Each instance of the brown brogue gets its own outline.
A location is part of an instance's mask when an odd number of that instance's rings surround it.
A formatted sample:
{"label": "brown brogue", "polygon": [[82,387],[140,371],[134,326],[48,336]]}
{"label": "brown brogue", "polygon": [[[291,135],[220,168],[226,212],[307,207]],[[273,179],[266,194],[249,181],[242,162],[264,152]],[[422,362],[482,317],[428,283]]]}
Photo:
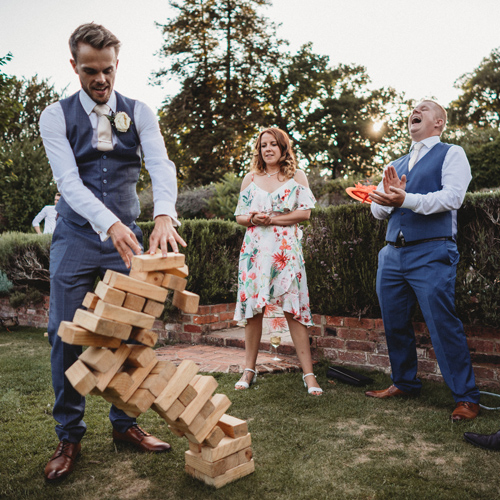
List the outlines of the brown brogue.
{"label": "brown brogue", "polygon": [[152,452],[156,453],[167,452],[171,450],[171,445],[162,441],[141,429],[136,423],[128,429],[125,433],[121,433],[113,429],[113,440],[117,442],[123,442],[133,444],[140,452]]}
{"label": "brown brogue", "polygon": [[472,420],[476,418],[479,413],[479,408],[480,410],[479,404],[474,403],[467,401],[462,401],[457,403],[454,411],[451,416],[451,421],[455,422],[463,420]]}
{"label": "brown brogue", "polygon": [[399,389],[396,386],[392,385],[388,388],[383,390],[368,391],[364,394],[369,397],[380,398],[384,399],[393,397],[398,396],[410,396],[410,394],[403,391]]}
{"label": "brown brogue", "polygon": [[63,439],[58,445],[55,452],[47,464],[44,471],[46,480],[49,481],[53,481],[61,479],[70,474],[73,470],[75,461],[81,450],[81,443],[71,443]]}

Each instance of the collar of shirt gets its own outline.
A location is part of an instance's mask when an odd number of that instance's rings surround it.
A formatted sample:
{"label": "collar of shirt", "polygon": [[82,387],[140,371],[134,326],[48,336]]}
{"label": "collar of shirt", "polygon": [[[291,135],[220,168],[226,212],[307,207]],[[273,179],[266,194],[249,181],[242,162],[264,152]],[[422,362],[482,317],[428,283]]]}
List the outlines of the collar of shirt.
{"label": "collar of shirt", "polygon": [[[79,94],[79,98],[82,105],[89,117],[97,103],[94,102],[82,88]],[[116,111],[116,95],[113,89],[110,98],[106,104],[110,107],[111,110],[114,114]]]}
{"label": "collar of shirt", "polygon": [[[421,152],[430,150],[433,147],[440,142],[440,137],[438,136],[432,136],[419,141],[413,141],[410,148],[410,154],[413,149],[415,144],[418,142],[422,143],[425,147],[425,149],[421,149]],[[422,156],[421,154],[419,155]]]}

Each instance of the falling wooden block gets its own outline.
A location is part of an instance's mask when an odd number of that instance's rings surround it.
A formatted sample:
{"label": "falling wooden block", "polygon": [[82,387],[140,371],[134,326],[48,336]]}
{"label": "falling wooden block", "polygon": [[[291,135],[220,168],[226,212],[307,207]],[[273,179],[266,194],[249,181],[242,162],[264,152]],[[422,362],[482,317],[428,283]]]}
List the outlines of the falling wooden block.
{"label": "falling wooden block", "polygon": [[114,288],[108,285],[101,280],[97,285],[95,289],[95,294],[103,301],[110,304],[118,306],[122,306],[125,300],[126,296],[125,292]]}
{"label": "falling wooden block", "polygon": [[184,436],[184,432],[180,430],[176,427],[174,426],[168,425],[169,430],[175,435],[179,436],[177,437],[182,437]]}
{"label": "falling wooden block", "polygon": [[229,415],[224,414],[220,419],[217,425],[223,430],[225,434],[233,438],[236,438],[244,436],[248,434],[248,426],[246,421],[237,418]]}
{"label": "falling wooden block", "polygon": [[165,274],[163,280],[161,284],[162,287],[173,290],[181,291],[185,290],[187,284],[187,280],[185,278],[181,277],[171,274]]}
{"label": "falling wooden block", "polygon": [[106,348],[96,347],[92,346],[87,348],[79,357],[79,361],[80,360],[85,363],[88,367],[101,373],[104,373],[110,369],[111,369],[114,364],[114,352]]}
{"label": "falling wooden block", "polygon": [[168,273],[177,276],[181,278],[186,278],[189,274],[189,270],[187,264],[183,266],[178,268],[168,270]]}
{"label": "falling wooden block", "polygon": [[219,445],[214,448],[202,447],[202,458],[207,461],[214,462],[251,446],[251,434],[249,433],[244,437],[234,439],[227,436],[220,441]]}
{"label": "falling wooden block", "polygon": [[214,478],[202,473],[201,472],[186,464],[185,471],[192,476],[217,489],[227,484],[254,472],[255,468],[253,459],[246,463],[229,470],[225,473]]}
{"label": "falling wooden block", "polygon": [[160,287],[140,281],[120,273],[109,270],[107,270],[102,281],[112,287],[123,291],[133,293],[140,296],[160,302],[165,302],[168,294],[168,291],[162,287]]}
{"label": "falling wooden block", "polygon": [[218,384],[214,377],[210,376],[202,376],[194,386],[197,395],[187,406],[184,412],[179,416],[179,420],[188,427],[192,423],[194,419],[199,413],[206,402],[210,399]]}
{"label": "falling wooden block", "polygon": [[129,344],[130,352],[125,364],[136,367],[142,367],[147,366],[154,360],[156,360],[156,356],[154,351],[149,347],[145,346],[141,346]]}
{"label": "falling wooden block", "polygon": [[166,412],[187,386],[198,370],[198,366],[193,361],[187,360],[183,360],[170,380],[165,388],[155,401],[155,404],[161,411]]}
{"label": "falling wooden block", "polygon": [[75,363],[74,363],[66,370],[65,374],[67,378],[74,388],[78,392],[83,396],[85,396],[94,389],[97,383],[97,379],[91,371],[83,362],[78,359]]}
{"label": "falling wooden block", "polygon": [[186,434],[189,440],[201,444],[210,433],[221,417],[229,407],[231,403],[227,396],[223,394],[215,394],[211,400],[212,404],[215,406],[215,410],[205,420],[201,428],[194,433],[191,425],[189,428],[191,435]]}
{"label": "falling wooden block", "polygon": [[131,269],[135,271],[145,272],[160,271],[164,271],[181,267],[185,264],[185,255],[180,253],[168,252],[166,257],[163,257],[161,253],[157,253],[153,255],[148,254],[134,255],[132,258]]}
{"label": "falling wooden block", "polygon": [[153,327],[155,319],[154,317],[140,312],[134,311],[113,305],[100,300],[94,310],[94,314],[97,316],[136,327],[149,329]]}
{"label": "falling wooden block", "polygon": [[143,382],[149,374],[152,369],[153,369],[157,362],[156,357],[147,365],[143,367],[134,367],[127,371],[131,376],[133,380],[133,384],[129,389],[122,397],[123,401],[127,402],[137,389],[141,386]]}
{"label": "falling wooden block", "polygon": [[202,445],[196,444],[190,442],[190,449],[192,449],[191,445],[200,447],[199,451],[201,452],[201,446],[207,446],[211,448],[214,448],[219,445],[220,441],[225,437],[225,435],[221,428],[217,426],[215,426],[210,433],[204,440]]}
{"label": "falling wooden block", "polygon": [[149,272],[145,272],[139,271],[132,269],[129,274],[130,277],[138,280],[158,286],[162,286],[162,283],[164,279],[164,273],[157,271]]}
{"label": "falling wooden block", "polygon": [[151,300],[147,300],[142,311],[144,313],[153,316],[153,317],[158,318],[163,314],[164,308],[164,304],[162,303]]}
{"label": "falling wooden block", "polygon": [[137,389],[127,402],[127,403],[136,407],[143,413],[147,411],[151,407],[156,397],[147,390],[143,389]]}
{"label": "falling wooden block", "polygon": [[168,361],[158,361],[158,362],[148,376],[141,385],[141,388],[147,389],[153,394],[158,397],[164,389],[176,370],[175,366],[172,362]]}
{"label": "falling wooden block", "polygon": [[94,309],[97,302],[99,298],[97,295],[91,292],[87,292],[84,299],[82,303],[82,305],[88,309]]}
{"label": "falling wooden block", "polygon": [[107,386],[114,376],[120,369],[130,353],[130,348],[125,344],[121,344],[119,348],[115,351],[114,356],[114,363],[112,367],[106,372],[97,374],[97,382],[96,389],[101,392],[105,390]]}
{"label": "falling wooden block", "polygon": [[130,340],[134,340],[149,347],[153,347],[156,345],[158,338],[158,334],[148,329],[134,328],[133,329],[130,336]]}
{"label": "falling wooden block", "polygon": [[193,381],[191,381],[181,394],[180,394],[178,399],[182,402],[181,403],[185,406],[189,405],[196,397],[197,393],[193,385]]}
{"label": "falling wooden block", "polygon": [[145,298],[131,293],[127,293],[126,296],[123,306],[124,308],[139,312],[141,312],[143,309],[147,299]]}
{"label": "falling wooden block", "polygon": [[132,330],[132,326],[123,323],[119,323],[111,320],[100,317],[88,311],[84,311],[83,309],[77,309],[73,318],[73,322],[82,327],[92,332],[105,336],[118,338],[123,340],[127,340]]}
{"label": "falling wooden block", "polygon": [[125,403],[124,395],[128,393],[133,384],[133,380],[131,376],[126,372],[117,372],[113,377],[106,388],[104,392],[109,395],[116,396]]}
{"label": "falling wooden block", "polygon": [[246,449],[232,454],[214,462],[207,461],[202,458],[201,453],[197,453],[191,450],[186,451],[185,454],[186,464],[192,467],[202,473],[210,477],[214,478],[226,473],[226,472],[252,460],[252,451],[250,447]]}
{"label": "falling wooden block", "polygon": [[173,305],[177,307],[183,311],[189,314],[193,314],[198,311],[199,301],[200,297],[198,295],[188,291],[184,291],[180,292],[178,291],[174,291],[173,299],[172,301]]}
{"label": "falling wooden block", "polygon": [[166,418],[170,421],[175,422],[180,414],[185,410],[185,407],[178,399],[174,401],[174,402],[170,407],[165,413],[166,414]]}
{"label": "falling wooden block", "polygon": [[64,342],[73,345],[117,348],[121,345],[121,340],[117,338],[102,336],[89,331],[71,322],[65,321],[61,321],[58,331],[58,334]]}

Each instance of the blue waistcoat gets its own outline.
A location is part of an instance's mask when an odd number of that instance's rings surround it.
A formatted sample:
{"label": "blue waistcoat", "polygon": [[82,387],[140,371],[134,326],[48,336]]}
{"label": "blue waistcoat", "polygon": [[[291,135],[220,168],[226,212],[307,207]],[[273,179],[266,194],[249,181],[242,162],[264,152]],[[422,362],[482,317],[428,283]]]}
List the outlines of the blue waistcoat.
{"label": "blue waistcoat", "polygon": [[[440,237],[456,237],[456,210],[426,215],[418,214],[407,208],[394,208],[389,220],[386,237],[386,241],[395,242],[400,231],[404,234],[405,241],[409,242],[424,239]],[[402,157],[392,163],[399,177],[405,174],[407,177],[406,192],[411,193],[425,194],[442,190],[442,168],[445,157],[451,145],[439,142],[421,159],[417,162],[409,173],[408,168],[410,154]]]}
{"label": "blue waistcoat", "polygon": [[[112,151],[100,151],[92,146],[92,137],[93,131],[89,117],[80,102],[79,92],[70,97],[60,101],[64,114],[66,123],[66,134],[72,148],[83,184],[112,212],[125,224],[129,225],[136,220],[140,213],[140,205],[136,190],[136,185],[139,177],[141,166],[141,159],[136,152],[140,143],[139,137],[134,122],[134,115],[135,101],[116,93],[117,105],[117,112],[123,111],[132,118],[132,123],[128,131],[123,133],[112,130],[118,141]],[[85,225],[88,221],[72,209],[62,196],[56,207],[57,212],[62,216],[81,226]]]}

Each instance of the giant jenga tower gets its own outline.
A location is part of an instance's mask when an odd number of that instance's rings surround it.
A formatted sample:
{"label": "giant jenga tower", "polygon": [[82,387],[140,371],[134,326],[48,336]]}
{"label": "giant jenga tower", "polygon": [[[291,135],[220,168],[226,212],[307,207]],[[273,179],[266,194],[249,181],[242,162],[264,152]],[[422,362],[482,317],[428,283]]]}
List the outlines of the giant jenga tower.
{"label": "giant jenga tower", "polygon": [[[108,270],[93,292],[88,293],[83,303],[87,310],[78,309],[72,322],[62,322],[57,333],[65,343],[89,346],[66,372],[67,379],[81,395],[99,395],[131,416],[136,417],[150,408],[157,412],[168,424],[170,430],[178,436],[186,436],[190,448],[185,454],[186,463],[185,471],[194,477],[218,488],[254,471],[250,435],[246,421],[225,414],[231,403],[224,394],[213,394],[218,384],[214,377],[197,374],[198,366],[193,361],[185,360],[177,367],[169,361],[158,361],[152,348],[158,337],[151,329],[156,318],[162,314],[168,290],[173,290],[173,304],[187,313],[197,313],[200,298],[195,294],[185,290],[188,273],[184,254],[169,253],[166,258],[158,254],[133,256],[130,276]],[[143,345],[127,344],[127,340],[135,340]]]}

